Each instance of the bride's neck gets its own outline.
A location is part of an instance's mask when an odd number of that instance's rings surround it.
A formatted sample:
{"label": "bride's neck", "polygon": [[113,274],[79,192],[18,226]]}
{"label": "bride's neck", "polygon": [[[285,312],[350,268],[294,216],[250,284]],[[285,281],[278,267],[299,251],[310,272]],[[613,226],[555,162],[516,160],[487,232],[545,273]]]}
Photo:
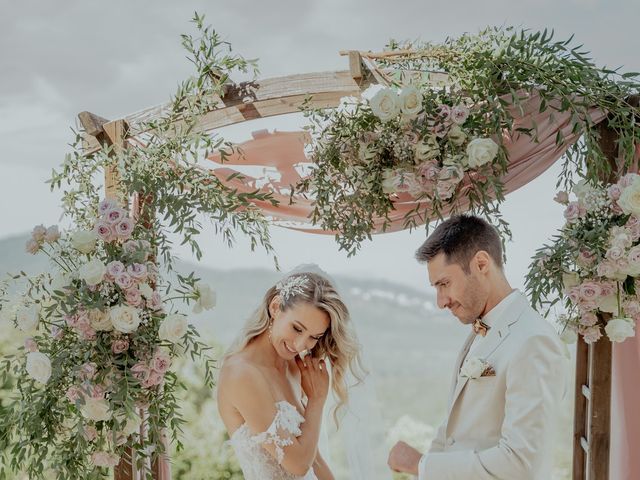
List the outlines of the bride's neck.
{"label": "bride's neck", "polygon": [[262,364],[275,368],[282,372],[286,372],[288,363],[287,360],[280,357],[272,344],[267,332],[264,332],[255,338],[251,344],[255,359]]}

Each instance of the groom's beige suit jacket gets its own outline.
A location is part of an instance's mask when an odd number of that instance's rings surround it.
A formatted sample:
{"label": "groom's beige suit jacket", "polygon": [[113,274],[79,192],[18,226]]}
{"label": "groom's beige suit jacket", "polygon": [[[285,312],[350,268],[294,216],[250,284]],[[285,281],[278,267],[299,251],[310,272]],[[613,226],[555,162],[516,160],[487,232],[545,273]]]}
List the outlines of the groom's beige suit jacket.
{"label": "groom's beige suit jacket", "polygon": [[[484,317],[491,318],[490,329],[485,337],[475,338],[475,334],[470,334],[456,362],[447,417],[440,427],[428,453],[420,461],[420,480],[530,480],[550,480],[553,454],[552,441],[560,401],[566,392],[568,383],[568,359],[567,348],[560,340],[553,327],[531,308],[526,297],[516,289]],[[479,358],[487,362],[495,370],[495,375],[470,378],[460,375],[460,369],[465,359]]]}

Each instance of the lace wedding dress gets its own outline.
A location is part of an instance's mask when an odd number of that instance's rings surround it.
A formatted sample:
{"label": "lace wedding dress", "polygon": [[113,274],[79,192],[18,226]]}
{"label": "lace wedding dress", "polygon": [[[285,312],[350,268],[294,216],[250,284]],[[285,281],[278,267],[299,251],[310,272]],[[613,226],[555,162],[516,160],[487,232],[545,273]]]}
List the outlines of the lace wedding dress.
{"label": "lace wedding dress", "polygon": [[[245,422],[231,436],[229,443],[234,449],[235,453],[243,472],[245,480],[318,480],[311,468],[303,477],[293,475],[287,472],[281,465],[284,458],[284,448],[293,443],[292,437],[299,437],[302,433],[300,427],[305,419],[292,404],[286,401],[276,402],[276,414],[273,421],[266,431],[253,436]],[[261,445],[269,445],[274,444],[277,460]]]}

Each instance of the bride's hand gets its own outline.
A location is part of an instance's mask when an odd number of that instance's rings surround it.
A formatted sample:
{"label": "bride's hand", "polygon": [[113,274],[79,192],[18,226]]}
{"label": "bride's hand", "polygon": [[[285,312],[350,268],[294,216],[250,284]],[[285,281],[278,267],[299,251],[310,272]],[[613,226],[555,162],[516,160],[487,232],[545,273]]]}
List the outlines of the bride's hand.
{"label": "bride's hand", "polygon": [[325,401],[328,394],[329,386],[329,376],[325,362],[317,358],[312,358],[308,356],[303,360],[296,356],[295,361],[301,373],[301,386],[309,401],[316,400]]}

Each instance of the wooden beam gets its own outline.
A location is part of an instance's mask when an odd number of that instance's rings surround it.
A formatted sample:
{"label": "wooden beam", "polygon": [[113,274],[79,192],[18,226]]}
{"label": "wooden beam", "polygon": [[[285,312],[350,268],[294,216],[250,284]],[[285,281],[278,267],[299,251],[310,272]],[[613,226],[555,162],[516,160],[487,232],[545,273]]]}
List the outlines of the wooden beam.
{"label": "wooden beam", "polygon": [[87,111],[83,111],[78,114],[79,120],[85,132],[89,135],[96,137],[102,133],[104,133],[103,125],[110,121],[99,116]]}
{"label": "wooden beam", "polygon": [[349,68],[351,75],[354,80],[360,80],[363,76],[362,59],[360,53],[356,51],[349,51]]}
{"label": "wooden beam", "polygon": [[[107,140],[113,147],[112,154],[117,155],[125,146],[126,130],[126,124],[124,120],[116,120],[103,125],[105,135]],[[105,194],[107,198],[118,198],[120,179],[116,166],[109,166],[105,172]]]}

